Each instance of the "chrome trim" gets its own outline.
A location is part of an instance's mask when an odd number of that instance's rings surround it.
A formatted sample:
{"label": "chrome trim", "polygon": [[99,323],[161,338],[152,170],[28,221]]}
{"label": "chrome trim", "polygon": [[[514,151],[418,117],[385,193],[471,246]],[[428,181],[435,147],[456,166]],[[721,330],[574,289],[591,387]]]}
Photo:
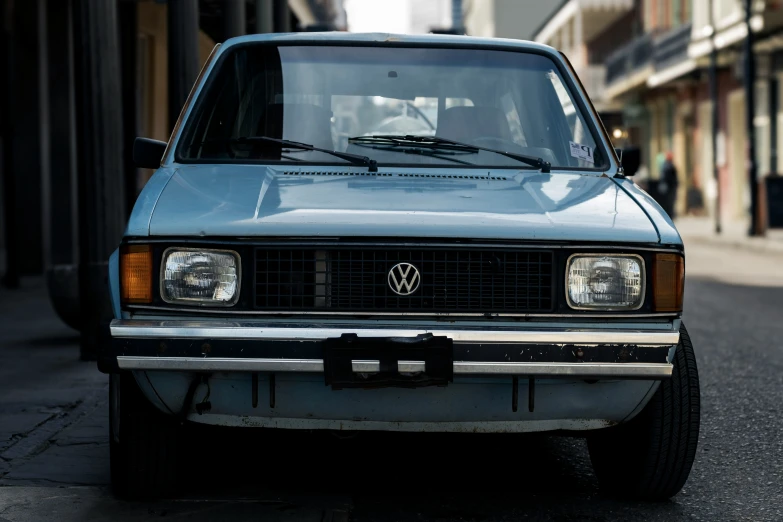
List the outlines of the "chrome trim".
{"label": "chrome trim", "polygon": [[[355,373],[372,373],[380,371],[380,361],[376,360],[352,360],[352,371]],[[400,365],[398,361],[398,372]],[[414,370],[417,371],[423,371],[421,370]]]}
{"label": "chrome trim", "polygon": [[[242,287],[242,270],[241,257],[237,251],[225,249],[209,248],[185,247],[174,246],[165,249],[161,256],[161,263],[159,277],[159,294],[162,300],[167,303],[182,305],[189,308],[185,308],[192,311],[194,307],[200,307],[205,306],[223,309],[234,306],[239,300]],[[232,255],[235,259],[237,275],[237,285],[235,294],[230,302],[209,301],[205,301],[185,299],[169,299],[164,292],[164,282],[166,267],[166,260],[172,251],[177,252],[207,252]]]}
{"label": "chrome trim", "polygon": [[[612,378],[633,379],[655,379],[670,378],[673,367],[670,363],[571,363],[549,362],[480,362],[454,361],[454,373],[462,375],[514,375],[544,377]],[[155,371],[265,372],[303,372],[318,373],[323,372],[323,361],[319,359],[264,359],[159,357],[118,356],[118,366],[124,370]],[[380,367],[379,361],[352,361],[353,371],[359,373],[370,373],[379,371]],[[423,361],[399,361],[398,370],[402,372],[423,371],[424,365]]]}
{"label": "chrome trim", "polygon": [[656,318],[679,317],[681,313],[671,312],[644,314],[625,313],[621,314],[612,314],[590,311],[595,313],[567,314],[545,313],[532,314],[518,313],[454,313],[432,312],[354,312],[332,311],[272,311],[250,310],[232,310],[228,312],[223,309],[213,309],[167,307],[143,305],[126,305],[125,308],[129,310],[149,310],[173,312],[181,311],[189,313],[193,312],[209,314],[225,314],[249,316],[310,316],[314,315],[327,316],[375,316],[404,317],[408,316],[419,317],[509,317],[522,318],[539,317],[546,318],[550,317],[557,318],[622,318],[626,319],[643,318]]}
{"label": "chrome trim", "polygon": [[493,374],[543,376],[578,376],[584,378],[598,377],[633,378],[643,379],[648,378],[666,378],[671,377],[673,365],[669,363],[558,363],[538,362],[516,363],[474,362],[455,362],[454,372],[459,373],[493,375]]}
{"label": "chrome trim", "polygon": [[[403,373],[410,373],[421,372],[425,371],[425,361],[398,361],[398,372]],[[459,364],[458,362],[454,364]]]}
{"label": "chrome trim", "polygon": [[[352,371],[358,373],[371,373],[380,371],[380,361],[376,360],[352,360]],[[397,367],[397,371],[401,373],[409,373],[424,372],[426,368],[426,363],[423,361],[398,361]],[[454,362],[455,365],[462,364]]]}
{"label": "chrome trim", "polygon": [[[565,244],[560,243],[556,244],[539,243],[531,244],[524,243],[525,239],[519,239],[520,243],[513,244],[495,243],[433,243],[429,242],[415,243],[398,243],[381,241],[390,237],[381,236],[376,238],[381,243],[351,242],[336,242],[342,238],[337,237],[329,238],[320,237],[316,238],[295,238],[290,241],[277,241],[265,242],[253,237],[224,240],[207,239],[196,237],[184,237],[176,241],[192,242],[202,244],[213,244],[227,246],[239,245],[254,247],[296,246],[317,247],[363,247],[426,248],[430,247],[447,248],[490,248],[534,250],[563,249],[586,249],[588,254],[591,249],[664,252],[671,253],[673,251],[683,254],[683,244],[672,244],[667,247],[653,247],[626,245]],[[162,239],[146,238],[131,238],[127,239],[127,244],[144,243],[171,243],[172,239]],[[331,238],[332,242],[323,240]]]}
{"label": "chrome trim", "polygon": [[[621,254],[593,252],[587,252],[583,253],[574,253],[568,257],[565,264],[564,285],[564,291],[567,305],[574,310],[591,311],[624,311],[631,312],[642,308],[646,298],[646,267],[644,259],[639,254]],[[632,308],[579,306],[574,304],[571,299],[569,293],[569,281],[570,269],[573,259],[578,257],[591,258],[609,257],[622,258],[628,257],[638,259],[641,270],[641,297],[638,306]]]}
{"label": "chrome trim", "polygon": [[205,321],[150,321],[113,319],[110,327],[112,336],[122,338],[161,338],[257,340],[302,341],[320,341],[330,338],[336,338],[346,333],[354,333],[362,337],[413,337],[427,333],[451,338],[455,343],[530,344],[623,344],[653,346],[673,346],[679,342],[679,331],[639,330],[556,329],[548,330],[488,329],[483,328],[459,329],[422,328],[418,329],[388,328],[364,328],[353,325],[341,325],[326,327],[300,327],[260,326],[256,323]]}
{"label": "chrome trim", "polygon": [[262,371],[277,372],[323,372],[323,361],[319,359],[307,359],[223,358],[164,357],[130,356],[117,356],[119,369],[136,370],[199,371],[246,372],[258,372]]}
{"label": "chrome trim", "polygon": [[[672,365],[667,363],[583,363],[517,362],[482,362],[454,361],[454,374],[478,374],[499,375],[512,374],[537,375],[541,374],[550,375],[591,375],[597,371],[596,375],[604,375],[604,371],[616,372],[621,371],[624,377],[635,376],[662,375],[671,376]],[[352,365],[352,370],[357,373],[371,373],[380,371],[380,361],[361,361],[353,360]],[[413,373],[425,371],[425,361],[398,361],[398,373]]]}

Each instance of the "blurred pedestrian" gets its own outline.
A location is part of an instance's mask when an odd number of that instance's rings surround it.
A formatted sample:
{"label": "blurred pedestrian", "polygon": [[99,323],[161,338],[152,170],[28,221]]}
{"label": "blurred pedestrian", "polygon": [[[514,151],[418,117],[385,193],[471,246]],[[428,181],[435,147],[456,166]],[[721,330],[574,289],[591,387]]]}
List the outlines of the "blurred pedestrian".
{"label": "blurred pedestrian", "polygon": [[639,186],[643,190],[649,193],[650,192],[649,183],[650,179],[649,170],[646,165],[642,163],[639,167],[636,174],[632,178],[633,182]]}
{"label": "blurred pedestrian", "polygon": [[660,175],[658,189],[661,196],[661,204],[663,208],[673,220],[675,216],[675,208],[678,185],[678,177],[677,170],[673,162],[673,153],[670,151],[666,153],[665,159],[661,165],[660,170]]}

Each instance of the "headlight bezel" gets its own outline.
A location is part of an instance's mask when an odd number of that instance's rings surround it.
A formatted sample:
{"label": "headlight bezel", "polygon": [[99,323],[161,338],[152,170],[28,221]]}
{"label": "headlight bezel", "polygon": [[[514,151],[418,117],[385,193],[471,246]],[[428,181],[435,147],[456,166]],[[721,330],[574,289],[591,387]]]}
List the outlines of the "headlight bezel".
{"label": "headlight bezel", "polygon": [[[165,303],[172,305],[193,307],[194,308],[230,308],[235,306],[239,302],[242,291],[242,257],[238,251],[228,249],[212,248],[189,247],[171,246],[164,249],[160,257],[160,267],[158,277],[158,291],[160,299]],[[165,280],[166,262],[168,257],[172,251],[179,252],[202,252],[209,253],[228,254],[234,256],[236,271],[236,292],[230,301],[202,301],[198,300],[177,298],[173,299],[169,299],[166,294],[165,287]]]}
{"label": "headlight bezel", "polygon": [[[583,252],[575,252],[568,256],[565,263],[564,278],[564,288],[565,300],[568,307],[573,310],[591,312],[632,312],[637,311],[643,308],[648,299],[647,292],[647,269],[645,260],[642,255],[633,253]],[[570,286],[569,282],[571,267],[575,258],[632,258],[638,261],[640,269],[640,281],[641,285],[638,305],[631,307],[580,305],[573,302],[570,295]]]}

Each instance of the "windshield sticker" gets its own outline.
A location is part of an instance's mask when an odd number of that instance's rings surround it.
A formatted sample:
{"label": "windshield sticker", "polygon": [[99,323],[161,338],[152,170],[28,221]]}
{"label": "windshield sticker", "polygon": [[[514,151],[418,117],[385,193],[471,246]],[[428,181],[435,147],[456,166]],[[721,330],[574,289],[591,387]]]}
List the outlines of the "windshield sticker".
{"label": "windshield sticker", "polygon": [[590,163],[594,164],[593,149],[587,145],[583,145],[570,141],[570,152],[572,157],[586,161]]}

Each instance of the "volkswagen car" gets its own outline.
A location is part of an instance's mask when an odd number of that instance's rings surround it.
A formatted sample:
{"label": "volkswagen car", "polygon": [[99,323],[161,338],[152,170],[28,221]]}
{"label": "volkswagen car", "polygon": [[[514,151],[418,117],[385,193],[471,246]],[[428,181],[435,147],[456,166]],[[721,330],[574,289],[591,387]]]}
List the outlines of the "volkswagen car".
{"label": "volkswagen car", "polygon": [[[110,258],[111,342],[102,349],[98,367],[110,376],[110,440],[114,491],[128,498],[163,494],[177,484],[182,444],[196,423],[232,428],[257,427],[298,430],[498,433],[497,437],[520,437],[527,432],[557,432],[586,437],[595,472],[605,492],[654,501],[674,496],[685,483],[694,460],[699,428],[699,381],[692,344],[682,320],[685,265],[683,243],[670,218],[633,180],[639,154],[615,150],[588,96],[566,57],[551,47],[523,41],[448,35],[407,36],[382,34],[306,33],[236,37],[215,48],[202,70],[167,143],[137,137],[133,154],[138,166],[157,169],[138,198],[120,245]],[[389,120],[402,114],[413,123],[388,132]]]}

